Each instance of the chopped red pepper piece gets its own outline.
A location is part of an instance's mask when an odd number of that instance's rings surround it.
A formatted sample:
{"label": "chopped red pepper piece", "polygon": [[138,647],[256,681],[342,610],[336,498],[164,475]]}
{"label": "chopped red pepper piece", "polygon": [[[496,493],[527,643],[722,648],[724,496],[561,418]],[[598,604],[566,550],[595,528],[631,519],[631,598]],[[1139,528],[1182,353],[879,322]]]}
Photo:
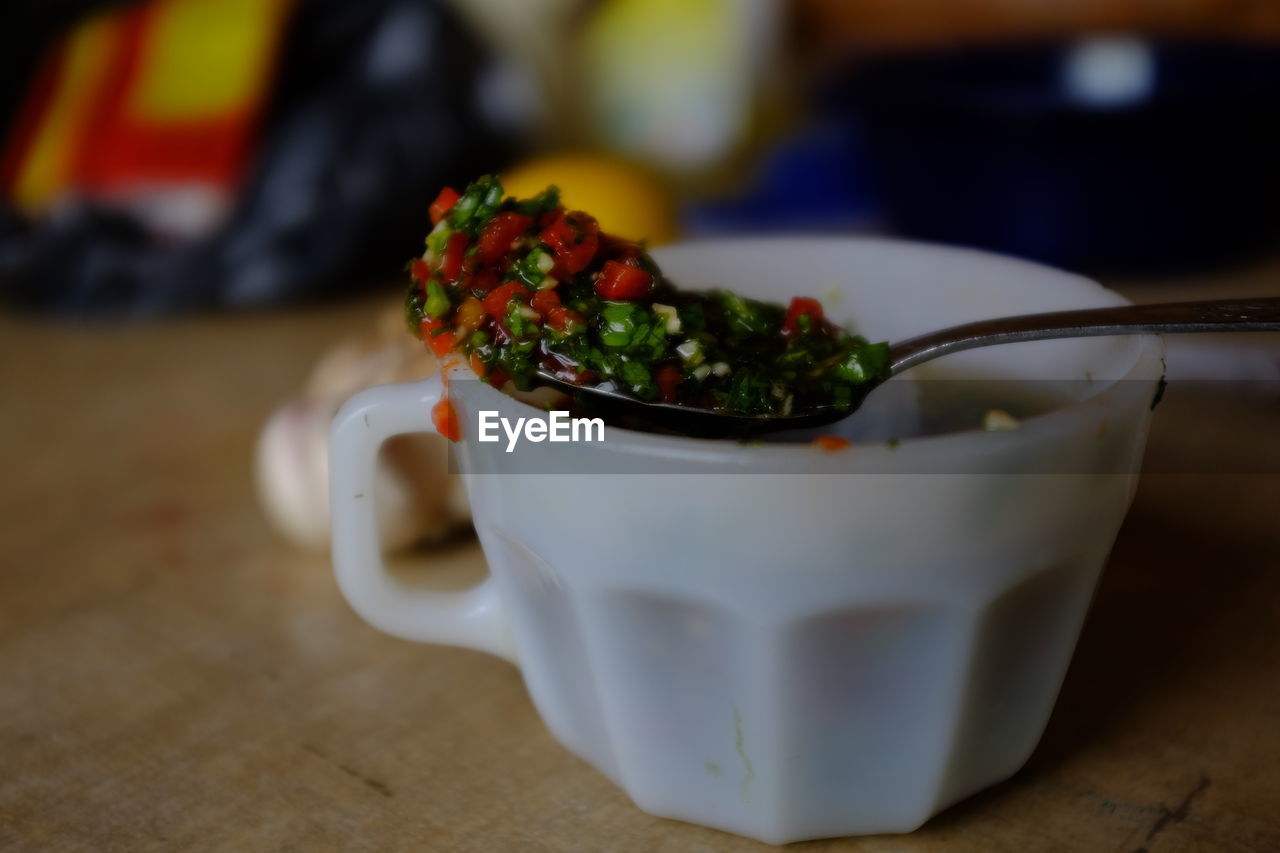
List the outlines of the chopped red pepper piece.
{"label": "chopped red pepper piece", "polygon": [[468,284],[473,294],[481,297],[498,287],[500,282],[497,273],[490,269],[483,269],[474,273],[467,272]]}
{"label": "chopped red pepper piece", "polygon": [[575,274],[586,268],[594,257],[599,245],[599,224],[593,217],[581,212],[561,213],[544,228],[539,238],[550,247],[557,264],[558,274]]}
{"label": "chopped red pepper piece", "polygon": [[683,378],[680,369],[676,365],[668,364],[661,367],[657,372],[655,378],[659,388],[662,402],[667,403],[675,403],[677,399],[677,389]]}
{"label": "chopped red pepper piece", "polygon": [[443,357],[452,351],[455,339],[452,331],[446,330],[442,331],[444,323],[443,318],[424,318],[420,324],[419,336],[437,357]]}
{"label": "chopped red pepper piece", "polygon": [[442,358],[447,355],[454,349],[455,337],[453,331],[443,331],[436,333],[427,335],[425,339],[429,347],[437,357]]}
{"label": "chopped red pepper piece", "polygon": [[522,283],[512,281],[502,285],[490,292],[484,299],[484,308],[492,317],[499,321],[504,319],[510,301],[518,294],[528,295],[528,290]]}
{"label": "chopped red pepper piece", "polygon": [[445,187],[440,192],[429,208],[430,219],[433,226],[440,222],[460,197],[459,193],[451,187]]}
{"label": "chopped red pepper piece", "polygon": [[479,237],[478,259],[485,264],[495,264],[501,261],[512,248],[513,243],[524,235],[533,225],[533,218],[508,210],[495,215]]}
{"label": "chopped red pepper piece", "polygon": [[545,318],[547,318],[552,309],[561,305],[560,297],[554,289],[541,289],[534,293],[530,301],[530,306],[541,315]]}
{"label": "chopped red pepper piece", "polygon": [[438,402],[432,409],[432,417],[433,423],[438,433],[453,442],[459,441],[461,436],[456,413],[447,397]]}
{"label": "chopped red pepper piece", "polygon": [[582,325],[584,321],[581,315],[574,311],[561,305],[552,307],[545,316],[547,324],[552,328],[562,332],[568,332],[572,327]]}
{"label": "chopped red pepper piece", "polygon": [[825,435],[820,435],[812,441],[813,445],[824,451],[831,452],[839,451],[849,448],[852,443],[848,440],[839,436]]}
{"label": "chopped red pepper piece", "polygon": [[441,275],[446,282],[453,282],[458,279],[462,271],[464,256],[468,240],[466,235],[459,232],[450,235],[446,247],[440,268]]}
{"label": "chopped red pepper piece", "polygon": [[641,299],[649,293],[653,283],[652,276],[644,270],[626,263],[611,260],[604,263],[595,285],[596,291],[602,298],[613,301],[624,301]]}
{"label": "chopped red pepper piece", "polygon": [[422,258],[417,258],[412,261],[410,269],[411,278],[416,282],[425,283],[430,276],[430,267]]}
{"label": "chopped red pepper piece", "polygon": [[790,302],[782,328],[783,336],[791,336],[796,334],[800,331],[798,319],[802,316],[809,316],[811,323],[811,328],[815,328],[824,321],[823,307],[819,301],[811,298],[801,297],[794,297]]}

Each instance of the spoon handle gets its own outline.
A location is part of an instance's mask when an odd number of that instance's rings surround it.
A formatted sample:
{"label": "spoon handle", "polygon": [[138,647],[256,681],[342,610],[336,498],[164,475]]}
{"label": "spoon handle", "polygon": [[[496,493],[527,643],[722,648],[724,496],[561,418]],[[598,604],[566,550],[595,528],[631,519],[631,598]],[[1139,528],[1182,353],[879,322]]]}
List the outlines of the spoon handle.
{"label": "spoon handle", "polygon": [[1133,334],[1158,334],[1204,332],[1280,331],[1280,297],[1222,300],[1126,306],[1034,314],[980,321],[940,330],[897,343],[890,350],[891,373],[896,374],[915,365],[954,352],[997,344],[1046,339]]}

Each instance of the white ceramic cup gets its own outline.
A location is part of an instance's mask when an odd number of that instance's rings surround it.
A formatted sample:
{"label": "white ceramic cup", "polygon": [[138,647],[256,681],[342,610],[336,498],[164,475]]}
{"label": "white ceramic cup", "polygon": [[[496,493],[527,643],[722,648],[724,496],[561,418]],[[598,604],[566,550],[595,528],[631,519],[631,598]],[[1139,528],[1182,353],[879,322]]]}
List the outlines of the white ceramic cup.
{"label": "white ceramic cup", "polygon": [[[443,392],[439,381],[371,388],[351,399],[336,418],[331,440],[333,555],[340,588],[359,614],[383,631],[414,640],[468,646],[504,656],[519,665],[538,710],[559,741],[620,785],[642,809],[775,843],[825,836],[910,831],[947,806],[1014,773],[1028,758],[1049,716],[1098,576],[1133,494],[1163,352],[1159,338],[1125,337],[1024,343],[957,354],[907,372],[893,383],[933,376],[1066,380],[1082,398],[1005,432],[968,431],[889,442],[865,439],[835,454],[807,444],[745,444],[644,434],[610,427],[598,444],[483,444],[475,441],[477,412],[490,409],[512,419],[540,414],[454,367],[449,391],[464,438],[456,447],[491,576],[472,590],[446,594],[407,586],[386,571],[379,554],[372,492],[376,449],[390,435],[430,429],[430,411]],[[1121,304],[1124,300],[1086,278],[971,251],[876,240],[833,238],[706,242],[664,248],[654,255],[674,280],[689,288],[720,286],[779,302],[799,293],[822,298],[835,321],[852,320],[869,338],[895,340],[944,326],[999,315]],[[869,435],[911,412],[869,413],[832,429]]]}

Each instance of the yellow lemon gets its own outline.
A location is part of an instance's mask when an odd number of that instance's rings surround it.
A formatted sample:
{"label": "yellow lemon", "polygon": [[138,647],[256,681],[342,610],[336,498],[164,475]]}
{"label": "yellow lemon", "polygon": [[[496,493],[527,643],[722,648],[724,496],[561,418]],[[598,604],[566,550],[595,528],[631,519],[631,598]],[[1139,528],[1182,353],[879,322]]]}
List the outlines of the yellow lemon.
{"label": "yellow lemon", "polygon": [[559,187],[566,208],[586,211],[597,218],[603,231],[633,240],[647,240],[650,245],[659,245],[675,238],[677,232],[674,200],[660,181],[641,168],[617,159],[602,156],[569,154],[535,159],[522,164],[501,175],[506,194],[520,198],[531,197],[552,184]]}

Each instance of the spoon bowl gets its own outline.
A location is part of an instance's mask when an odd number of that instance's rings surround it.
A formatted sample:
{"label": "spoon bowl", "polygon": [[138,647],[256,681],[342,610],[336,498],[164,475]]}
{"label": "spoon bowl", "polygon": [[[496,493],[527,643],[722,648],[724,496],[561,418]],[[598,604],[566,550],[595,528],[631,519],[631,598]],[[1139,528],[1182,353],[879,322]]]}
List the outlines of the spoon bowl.
{"label": "spoon bowl", "polygon": [[752,436],[771,432],[827,426],[852,414],[885,380],[917,365],[963,350],[1027,341],[1117,335],[1264,331],[1280,331],[1280,297],[1122,306],[1020,315],[968,323],[913,337],[891,346],[888,375],[857,385],[851,405],[810,407],[781,414],[744,415],[663,402],[648,402],[611,387],[575,385],[548,371],[537,372],[538,381],[575,397],[584,410],[610,415],[628,425],[701,437]]}
{"label": "spoon bowl", "polygon": [[821,427],[838,421],[856,411],[867,394],[881,383],[868,383],[856,389],[862,395],[856,397],[851,407],[824,406],[792,411],[784,415],[765,414],[745,415],[658,401],[648,402],[611,387],[576,385],[548,371],[541,370],[536,373],[539,383],[573,396],[584,413],[607,415],[620,425],[705,438],[746,437],[774,432]]}

